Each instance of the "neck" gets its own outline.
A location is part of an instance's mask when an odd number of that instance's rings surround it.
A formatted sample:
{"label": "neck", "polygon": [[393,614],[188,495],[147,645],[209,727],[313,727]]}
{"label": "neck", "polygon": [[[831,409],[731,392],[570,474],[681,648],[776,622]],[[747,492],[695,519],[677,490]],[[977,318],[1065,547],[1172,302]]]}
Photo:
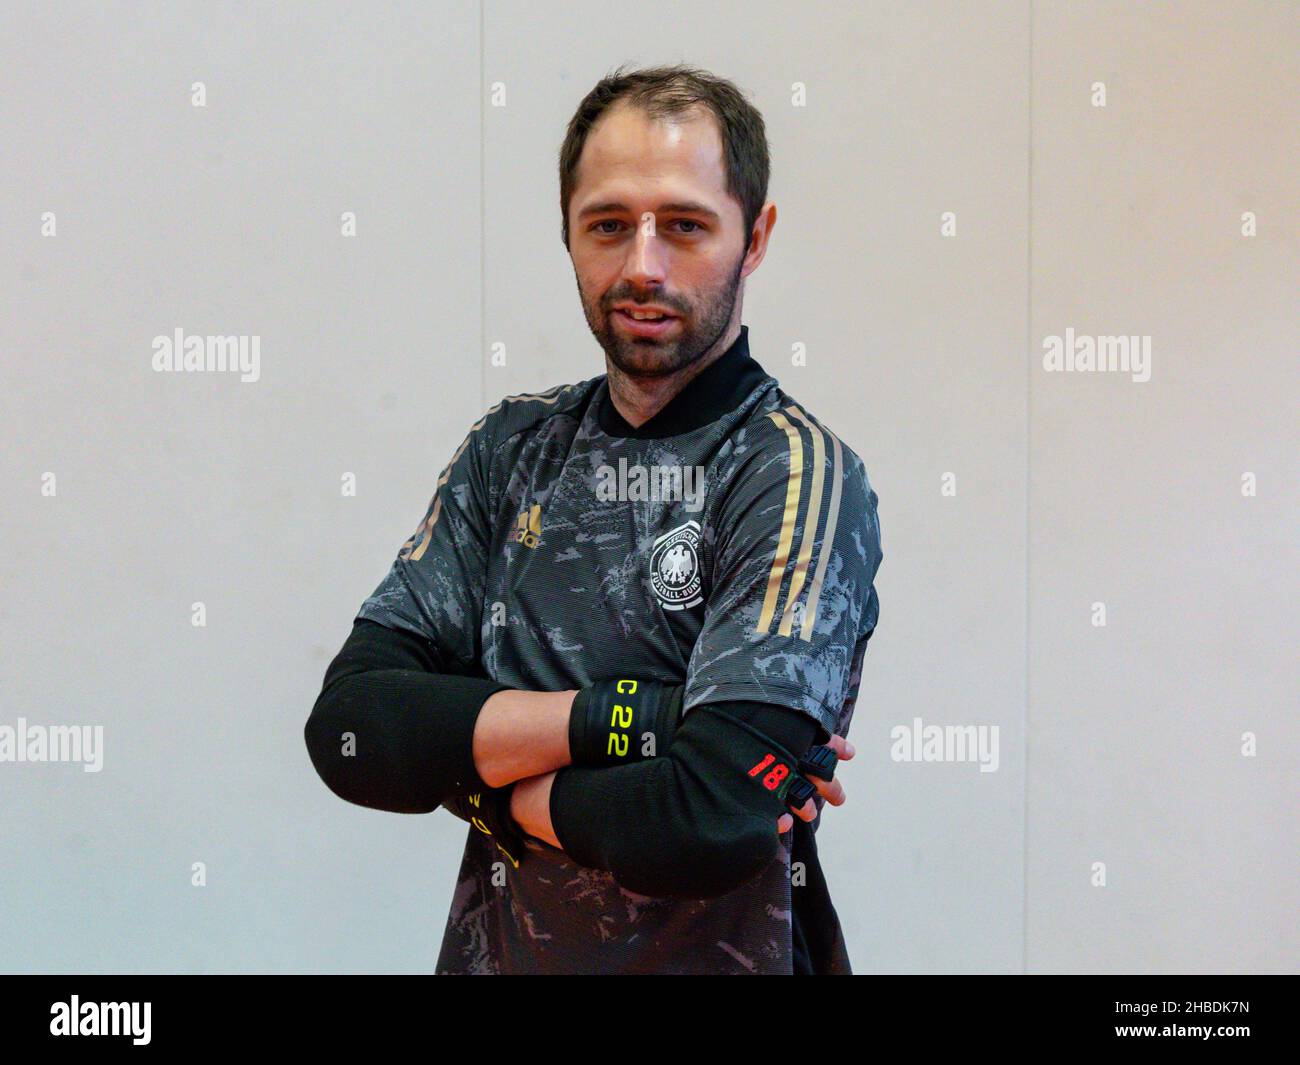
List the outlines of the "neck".
{"label": "neck", "polygon": [[618,369],[606,355],[607,378],[610,398],[615,408],[628,424],[636,428],[648,421],[668,404],[688,383],[725,353],[740,335],[741,323],[737,317],[715,344],[699,358],[671,374],[652,377],[631,376]]}

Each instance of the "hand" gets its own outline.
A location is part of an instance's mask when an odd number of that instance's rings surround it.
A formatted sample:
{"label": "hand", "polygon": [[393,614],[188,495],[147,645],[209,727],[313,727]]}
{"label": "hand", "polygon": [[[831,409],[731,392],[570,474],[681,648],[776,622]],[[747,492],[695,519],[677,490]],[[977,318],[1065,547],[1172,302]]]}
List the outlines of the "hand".
{"label": "hand", "polygon": [[514,823],[523,834],[542,841],[558,849],[562,849],[550,819],[550,795],[557,773],[553,771],[516,782],[511,791],[509,813]]}
{"label": "hand", "polygon": [[[824,800],[835,806],[843,805],[846,799],[843,787],[835,778],[827,781],[811,775],[807,778]],[[826,745],[834,751],[841,762],[854,758],[855,749],[843,736],[833,735]],[[798,816],[807,823],[813,821],[818,814],[815,799],[809,798],[798,812]],[[794,815],[786,812],[777,819],[777,833],[782,834],[790,830],[794,823]]]}

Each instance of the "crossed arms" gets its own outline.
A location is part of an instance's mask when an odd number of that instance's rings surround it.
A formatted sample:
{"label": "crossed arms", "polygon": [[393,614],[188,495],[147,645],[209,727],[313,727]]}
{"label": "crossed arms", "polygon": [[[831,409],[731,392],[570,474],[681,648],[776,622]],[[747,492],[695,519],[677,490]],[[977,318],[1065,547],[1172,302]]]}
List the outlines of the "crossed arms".
{"label": "crossed arms", "polygon": [[[563,850],[581,864],[608,870],[628,890],[662,897],[703,898],[725,894],[756,874],[778,851],[773,821],[791,822],[782,802],[748,774],[773,744],[798,756],[814,741],[819,726],[803,713],[769,704],[734,702],[703,705],[688,714],[667,752],[646,761],[612,768],[572,767],[568,741],[570,708],[576,692],[526,692],[483,678],[445,672],[437,648],[422,636],[360,618],[329,670],[305,728],[306,744],[318,774],[331,790],[349,802],[394,812],[427,813],[444,804],[455,813],[458,796],[513,784],[509,812],[522,831]],[[845,801],[839,782],[812,780],[821,795],[836,806]],[[798,815],[807,821],[816,817],[816,805],[810,798]],[[831,743],[842,758],[852,754],[836,736]]]}

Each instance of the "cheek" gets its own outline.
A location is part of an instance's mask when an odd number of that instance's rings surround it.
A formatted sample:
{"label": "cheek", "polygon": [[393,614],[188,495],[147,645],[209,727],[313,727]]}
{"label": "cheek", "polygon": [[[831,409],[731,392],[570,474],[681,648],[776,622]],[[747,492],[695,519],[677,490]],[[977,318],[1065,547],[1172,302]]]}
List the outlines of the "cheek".
{"label": "cheek", "polygon": [[681,256],[672,264],[673,268],[669,281],[680,291],[691,293],[703,293],[715,291],[726,286],[729,279],[730,261],[720,255],[712,255],[695,254]]}
{"label": "cheek", "polygon": [[579,274],[578,281],[581,297],[584,303],[590,307],[599,308],[603,295],[608,287],[589,274]]}
{"label": "cheek", "polygon": [[585,301],[593,305],[598,305],[605,295],[618,281],[619,274],[616,268],[612,269],[606,264],[595,260],[587,256],[581,264],[574,264],[580,290]]}

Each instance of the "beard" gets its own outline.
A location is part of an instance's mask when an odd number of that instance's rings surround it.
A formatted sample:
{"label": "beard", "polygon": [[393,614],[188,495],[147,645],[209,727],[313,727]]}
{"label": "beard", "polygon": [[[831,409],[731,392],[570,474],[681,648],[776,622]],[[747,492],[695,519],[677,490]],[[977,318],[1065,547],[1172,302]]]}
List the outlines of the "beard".
{"label": "beard", "polygon": [[[730,323],[738,294],[744,257],[743,251],[726,282],[719,288],[707,293],[694,305],[653,291],[644,297],[629,284],[621,283],[609,290],[603,298],[591,301],[579,290],[585,317],[593,335],[615,368],[630,378],[650,378],[671,375],[701,358],[717,344]],[[675,335],[666,339],[627,336],[617,331],[611,321],[614,303],[639,301],[660,305],[679,316]]]}

